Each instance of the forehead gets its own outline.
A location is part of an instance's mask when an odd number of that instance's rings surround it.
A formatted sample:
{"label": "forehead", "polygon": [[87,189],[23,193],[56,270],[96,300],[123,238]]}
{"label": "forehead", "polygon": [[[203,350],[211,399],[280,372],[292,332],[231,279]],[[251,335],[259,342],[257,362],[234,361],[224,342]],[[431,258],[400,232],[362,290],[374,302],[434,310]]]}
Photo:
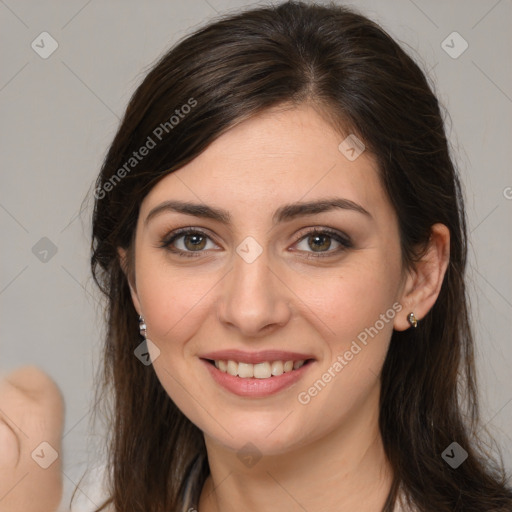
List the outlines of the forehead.
{"label": "forehead", "polygon": [[372,213],[391,208],[379,179],[377,166],[373,157],[365,150],[353,161],[338,147],[349,134],[341,135],[314,109],[308,105],[297,108],[285,110],[268,110],[243,122],[232,128],[215,140],[206,150],[185,166],[160,180],[144,200],[141,210],[142,216],[159,203],[173,198],[216,205],[235,210],[241,215],[271,214],[279,204],[303,200],[308,201],[327,196],[339,196],[358,203]]}

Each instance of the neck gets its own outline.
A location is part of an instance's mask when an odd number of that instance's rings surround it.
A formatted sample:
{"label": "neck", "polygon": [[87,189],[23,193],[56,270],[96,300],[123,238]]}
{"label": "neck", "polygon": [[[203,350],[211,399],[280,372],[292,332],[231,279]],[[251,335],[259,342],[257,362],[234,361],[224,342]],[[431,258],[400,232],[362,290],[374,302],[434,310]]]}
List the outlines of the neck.
{"label": "neck", "polygon": [[264,456],[249,468],[241,465],[236,453],[228,450],[206,435],[205,439],[210,467],[210,474],[203,487],[199,502],[199,512],[228,512],[272,510],[339,512],[376,512],[382,510],[391,486],[393,475],[385,454],[378,426],[378,395],[369,414],[360,414],[361,421],[356,418],[327,435],[280,455]]}

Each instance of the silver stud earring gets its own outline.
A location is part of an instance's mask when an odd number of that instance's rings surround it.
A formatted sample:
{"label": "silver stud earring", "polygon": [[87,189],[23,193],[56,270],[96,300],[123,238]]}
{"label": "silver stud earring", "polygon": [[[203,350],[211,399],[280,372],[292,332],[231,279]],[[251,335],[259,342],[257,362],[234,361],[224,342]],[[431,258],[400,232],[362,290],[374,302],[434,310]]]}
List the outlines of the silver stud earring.
{"label": "silver stud earring", "polygon": [[417,327],[418,321],[413,312],[411,312],[408,316],[408,321],[411,326],[415,328]]}
{"label": "silver stud earring", "polygon": [[144,318],[141,316],[139,316],[139,328],[141,336],[143,336],[145,339],[146,337],[146,326]]}

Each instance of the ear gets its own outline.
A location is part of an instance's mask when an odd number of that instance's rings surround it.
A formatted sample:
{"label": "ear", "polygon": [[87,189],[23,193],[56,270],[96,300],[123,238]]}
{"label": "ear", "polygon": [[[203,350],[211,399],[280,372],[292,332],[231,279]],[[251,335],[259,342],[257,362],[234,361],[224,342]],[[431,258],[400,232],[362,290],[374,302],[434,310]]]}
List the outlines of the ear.
{"label": "ear", "polygon": [[127,259],[128,257],[126,249],[119,247],[117,248],[121,267],[127,279],[129,286],[133,304],[138,314],[141,315],[141,310],[140,303],[136,289],[136,285],[133,279],[132,283],[132,279],[128,270],[128,263]]}
{"label": "ear", "polygon": [[431,234],[426,251],[421,258],[408,273],[403,290],[403,294],[400,302],[403,307],[401,313],[395,317],[394,330],[403,331],[411,327],[408,321],[408,315],[413,312],[418,321],[425,317],[437,300],[449,262],[450,254],[450,231],[444,224],[437,223],[432,226]]}

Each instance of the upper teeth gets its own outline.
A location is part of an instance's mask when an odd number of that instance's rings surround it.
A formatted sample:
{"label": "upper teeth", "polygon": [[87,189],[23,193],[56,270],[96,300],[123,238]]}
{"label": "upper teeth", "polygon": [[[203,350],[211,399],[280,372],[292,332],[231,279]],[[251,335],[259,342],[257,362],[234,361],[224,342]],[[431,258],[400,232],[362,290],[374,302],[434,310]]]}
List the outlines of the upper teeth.
{"label": "upper teeth", "polygon": [[215,360],[214,362],[216,367],[221,371],[229,374],[233,376],[238,376],[242,378],[258,378],[262,379],[281,375],[285,372],[289,372],[303,366],[306,360],[297,360],[265,362],[254,364],[238,362],[231,360]]}

